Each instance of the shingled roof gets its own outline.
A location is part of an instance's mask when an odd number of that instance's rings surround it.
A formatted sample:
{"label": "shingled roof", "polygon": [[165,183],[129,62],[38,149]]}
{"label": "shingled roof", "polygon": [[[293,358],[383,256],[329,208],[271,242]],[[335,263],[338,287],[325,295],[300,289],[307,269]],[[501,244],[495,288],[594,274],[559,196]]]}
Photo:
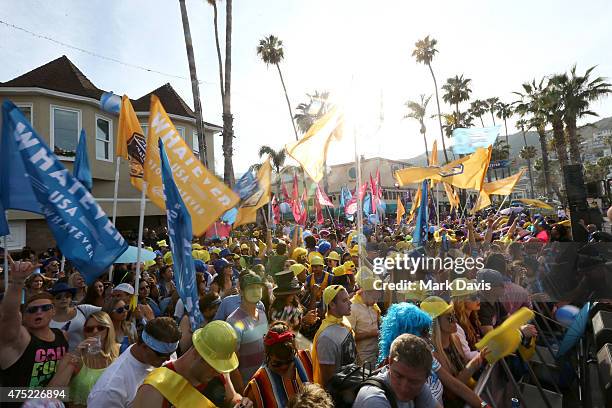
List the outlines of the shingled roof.
{"label": "shingled roof", "polygon": [[96,87],[65,55],[64,55],[56,59],[2,84],[1,87],[35,87],[58,91],[71,94],[76,95],[99,99],[104,91]]}
{"label": "shingled roof", "polygon": [[[0,82],[0,87],[30,87],[47,89],[90,98],[98,100],[105,91],[96,87],[66,56],[62,55],[58,58],[4,83]],[[137,99],[131,101],[136,112],[149,112],[151,94],[155,94],[161,101],[167,113],[195,119],[195,113],[185,102],[168,82],[160,87]],[[203,122],[208,126],[222,129],[219,125]]]}

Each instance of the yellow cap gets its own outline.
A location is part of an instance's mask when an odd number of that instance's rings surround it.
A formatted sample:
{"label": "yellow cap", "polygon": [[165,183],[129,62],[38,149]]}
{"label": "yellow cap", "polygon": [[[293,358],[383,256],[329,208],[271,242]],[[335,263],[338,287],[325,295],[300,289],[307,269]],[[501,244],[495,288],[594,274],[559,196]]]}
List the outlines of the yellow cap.
{"label": "yellow cap", "polygon": [[346,271],[348,273],[354,273],[356,267],[353,261],[346,261],[342,266]]}
{"label": "yellow cap", "polygon": [[354,245],[349,251],[350,255],[353,256],[357,256],[359,253],[359,249],[358,245]]}
{"label": "yellow cap", "polygon": [[334,260],[340,262],[341,260],[340,256],[336,251],[332,251],[328,254],[327,259],[329,259]]}
{"label": "yellow cap", "polygon": [[322,259],[323,261],[323,255],[316,251],[313,251],[309,253],[307,258],[309,263],[312,265],[312,260],[314,257],[318,257]]}
{"label": "yellow cap", "polygon": [[247,249],[248,251],[249,247],[248,244],[244,243],[240,245],[240,249],[242,250],[243,249]]}
{"label": "yellow cap", "polygon": [[375,284],[377,281],[382,282],[377,278],[373,276],[368,276],[360,279],[359,279],[358,283],[361,289],[366,291],[375,290],[379,290],[382,288],[382,284],[379,284],[377,289]]}
{"label": "yellow cap", "polygon": [[212,250],[212,254],[213,252],[214,254],[219,255],[221,251],[221,249],[219,248],[215,248]]}
{"label": "yellow cap", "polygon": [[206,250],[199,250],[198,252],[199,256],[199,259],[205,262],[205,263],[210,261],[210,255],[208,251]]}
{"label": "yellow cap", "polygon": [[431,296],[421,301],[420,308],[428,314],[429,314],[432,319],[436,318],[447,313],[453,309],[453,306],[448,304],[444,299],[436,296]]}
{"label": "yellow cap", "polygon": [[166,242],[166,240],[162,240],[157,242],[157,246],[161,248],[165,247],[169,247],[168,246]]}
{"label": "yellow cap", "polygon": [[306,268],[304,265],[300,264],[292,264],[289,269],[294,273],[294,276],[297,276],[301,274]]}
{"label": "yellow cap", "polygon": [[318,256],[313,256],[310,261],[310,265],[313,266],[324,266],[324,262],[322,257]]}
{"label": "yellow cap", "polygon": [[333,275],[336,276],[342,276],[346,274],[347,273],[345,268],[341,265],[340,266],[334,267],[332,270]]}
{"label": "yellow cap", "polygon": [[143,249],[145,249],[149,251],[154,252],[153,248],[149,246],[148,246]]}
{"label": "yellow cap", "polygon": [[172,254],[171,252],[167,252],[163,257],[164,263],[167,265],[173,265],[173,261]]}
{"label": "yellow cap", "polygon": [[478,293],[478,291],[476,288],[476,280],[470,280],[466,278],[457,278],[451,282],[451,297],[454,298],[466,296]]}
{"label": "yellow cap", "polygon": [[192,342],[197,352],[212,368],[221,373],[228,373],[234,370],[238,367],[238,358],[235,352],[237,344],[237,336],[235,331],[230,324],[224,321],[218,320],[209,323],[202,328],[195,331],[192,336]]}
{"label": "yellow cap", "polygon": [[302,247],[298,247],[294,249],[290,258],[297,261],[299,257],[307,255],[308,251],[304,248]]}
{"label": "yellow cap", "polygon": [[339,285],[331,285],[326,288],[323,293],[323,300],[325,305],[329,305],[330,302],[335,298],[338,293],[339,292],[344,289],[343,286]]}
{"label": "yellow cap", "polygon": [[192,245],[192,249],[197,250],[201,250],[203,249],[202,245],[201,245],[198,243],[193,243]]}

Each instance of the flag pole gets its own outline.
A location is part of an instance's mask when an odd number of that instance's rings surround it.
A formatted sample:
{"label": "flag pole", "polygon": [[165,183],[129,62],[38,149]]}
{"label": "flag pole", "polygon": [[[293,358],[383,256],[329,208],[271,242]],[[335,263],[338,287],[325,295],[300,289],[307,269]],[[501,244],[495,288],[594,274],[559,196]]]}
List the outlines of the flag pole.
{"label": "flag pole", "polygon": [[440,226],[440,214],[439,195],[439,188],[440,182],[436,183],[436,202],[437,220],[437,225]]}
{"label": "flag pole", "polygon": [[8,263],[9,265],[8,258],[9,254],[8,249],[8,239],[6,234],[3,238],[4,252],[3,268],[4,276],[4,285],[5,291],[7,290],[9,283],[9,276]]}
{"label": "flag pole", "polygon": [[508,195],[506,195],[504,199],[496,212],[496,215],[499,214],[500,211],[503,206],[508,198]]}
{"label": "flag pole", "polygon": [[141,274],[141,267],[142,245],[143,234],[144,224],[144,216],[146,205],[146,199],[145,199],[147,188],[147,182],[143,181],[142,186],[141,199],[140,203],[139,226],[138,234],[137,251],[136,267],[135,290],[134,299],[136,299],[138,295],[138,291]]}
{"label": "flag pole", "polygon": [[62,258],[60,264],[60,272],[63,273],[65,269],[65,260],[66,260],[64,255],[62,255]]}
{"label": "flag pole", "polygon": [[[112,211],[112,220],[113,224],[117,229],[116,222],[117,205],[118,195],[118,190],[120,174],[120,161],[121,157],[119,155],[116,159],[115,180],[114,187],[114,191]],[[111,265],[109,271],[109,282],[110,280],[112,283],[113,277],[114,265]]]}

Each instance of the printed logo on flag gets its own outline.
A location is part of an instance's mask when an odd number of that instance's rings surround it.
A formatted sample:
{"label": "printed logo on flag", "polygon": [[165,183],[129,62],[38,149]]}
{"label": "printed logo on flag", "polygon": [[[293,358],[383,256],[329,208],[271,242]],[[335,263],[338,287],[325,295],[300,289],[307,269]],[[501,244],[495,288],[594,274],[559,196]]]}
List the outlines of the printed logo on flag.
{"label": "printed logo on flag", "polygon": [[146,141],[144,135],[137,132],[134,132],[130,137],[127,143],[127,149],[130,160],[130,177],[143,178],[144,172],[144,167],[146,151]]}
{"label": "printed logo on flag", "polygon": [[460,164],[458,165],[446,170],[441,170],[438,174],[442,177],[449,177],[461,174],[464,172],[464,164]]}

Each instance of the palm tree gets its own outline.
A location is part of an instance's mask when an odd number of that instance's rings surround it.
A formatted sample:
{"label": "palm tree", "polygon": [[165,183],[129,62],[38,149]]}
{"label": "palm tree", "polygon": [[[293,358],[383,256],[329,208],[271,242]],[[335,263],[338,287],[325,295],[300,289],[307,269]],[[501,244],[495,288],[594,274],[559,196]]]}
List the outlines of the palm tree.
{"label": "palm tree", "polygon": [[298,134],[293,117],[293,113],[282,74],[279,64],[284,59],[284,53],[282,40],[273,35],[261,39],[257,48],[257,54],[261,57],[263,62],[267,65],[275,65],[278,71],[279,75],[286,99],[289,112],[296,140],[298,140]]}
{"label": "palm tree", "polygon": [[527,128],[535,128],[539,136],[542,159],[542,167],[544,175],[544,184],[546,196],[550,198],[551,186],[551,169],[547,146],[547,137],[545,129],[546,123],[546,116],[544,110],[543,95],[545,87],[543,78],[537,84],[534,78],[531,83],[527,82],[522,84],[523,92],[513,92],[521,98],[516,103],[516,111],[522,118],[530,114]]}
{"label": "palm tree", "polygon": [[208,166],[207,159],[206,143],[204,134],[202,110],[195,61],[188,17],[185,2],[185,0],[179,0],[179,4],[181,12],[182,24],[190,74],[196,119],[196,126],[198,137],[198,146],[200,154],[200,159],[205,166]]}
{"label": "palm tree", "polygon": [[516,123],[517,128],[521,130],[524,142],[524,145],[520,152],[520,157],[527,161],[529,178],[530,180],[531,198],[534,198],[533,178],[532,171],[531,160],[537,156],[537,150],[532,146],[528,146],[526,136],[526,129],[528,129],[528,122],[523,119],[519,119]]}
{"label": "palm tree", "polygon": [[286,158],[286,152],[284,148],[277,151],[271,147],[266,145],[264,145],[259,148],[258,154],[260,158],[265,155],[269,155],[273,169],[276,174],[277,180],[276,179],[277,189],[277,194],[280,198],[281,190],[281,172],[285,162]]}
{"label": "palm tree", "polygon": [[459,103],[469,100],[470,94],[473,91],[468,87],[472,79],[464,78],[462,74],[461,76],[456,75],[454,78],[448,78],[446,82],[442,87],[445,92],[443,96],[443,100],[451,105],[455,105],[455,111],[458,117],[460,116]]}
{"label": "palm tree", "polygon": [[543,95],[544,112],[548,123],[552,125],[553,133],[552,131],[555,149],[561,170],[564,172],[565,167],[568,163],[567,145],[565,139],[563,117],[564,119],[565,109],[563,98],[563,84],[567,79],[567,74],[556,74],[551,77]]}
{"label": "palm tree", "polygon": [[482,117],[487,111],[487,105],[485,101],[479,100],[478,99],[471,102],[470,107],[468,110],[468,112],[471,116],[479,118],[481,122],[482,127],[485,127],[484,124]]}
{"label": "palm tree", "polygon": [[[500,139],[497,139],[492,148],[491,155],[491,162],[496,161],[507,160],[509,157],[510,147],[507,143]],[[496,179],[498,178],[497,169],[494,169]],[[504,176],[504,171],[502,167],[502,179]]]}
{"label": "palm tree", "polygon": [[492,118],[493,124],[494,127],[496,125],[494,115],[497,110],[498,110],[499,104],[499,98],[497,97],[490,97],[492,98],[487,98],[485,101],[487,105],[487,109],[490,113]]}
{"label": "palm tree", "polygon": [[426,136],[426,127],[424,121],[426,113],[427,106],[431,98],[431,96],[420,95],[420,102],[411,101],[407,101],[405,105],[409,112],[404,115],[404,119],[413,119],[419,122],[420,126],[420,132],[423,137],[426,152],[426,156],[428,165],[429,165],[429,154]]}
{"label": "palm tree", "polygon": [[232,26],[232,0],[226,0],[225,65],[223,66],[218,28],[218,13],[217,0],[206,0],[213,8],[213,18],[216,47],[218,63],[220,89],[222,102],[223,134],[222,150],[224,157],[224,182],[232,187],[235,183],[232,158],[233,156],[233,141],[234,137],[233,124],[233,116],[231,112],[231,48]]}
{"label": "palm tree", "polygon": [[449,161],[445,143],[443,126],[442,125],[442,115],[440,107],[438,91],[436,79],[431,64],[433,58],[438,51],[436,48],[437,40],[428,36],[421,40],[420,40],[415,43],[415,48],[412,53],[418,63],[423,63],[429,68],[434,84],[437,107],[438,120],[440,129],[444,155],[446,163]]}
{"label": "palm tree", "polygon": [[504,121],[505,131],[506,143],[509,144],[508,136],[507,121],[514,113],[512,109],[511,105],[508,104],[503,102],[499,102],[497,111],[496,116]]}
{"label": "palm tree", "polygon": [[565,75],[559,77],[563,101],[565,109],[564,120],[568,138],[571,161],[576,164],[582,164],[577,134],[577,119],[588,115],[593,116],[598,116],[598,114],[589,110],[590,103],[610,94],[612,91],[612,85],[606,82],[605,78],[599,77],[592,79],[590,76],[595,67],[588,68],[584,75],[577,75],[576,70],[576,64],[571,68],[569,76]]}
{"label": "palm tree", "polygon": [[300,133],[304,134],[313,125],[315,121],[321,118],[329,109],[327,101],[329,97],[329,91],[317,91],[312,94],[307,94],[309,101],[300,103],[296,108],[296,112],[293,118],[297,124],[297,127]]}

